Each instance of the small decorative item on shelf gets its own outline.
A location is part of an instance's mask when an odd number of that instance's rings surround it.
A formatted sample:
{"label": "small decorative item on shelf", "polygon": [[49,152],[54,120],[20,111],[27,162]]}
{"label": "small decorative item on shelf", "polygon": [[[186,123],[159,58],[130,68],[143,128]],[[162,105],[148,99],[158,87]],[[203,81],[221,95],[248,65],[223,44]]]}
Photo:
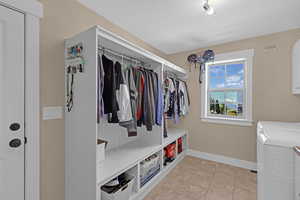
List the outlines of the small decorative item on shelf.
{"label": "small decorative item on shelf", "polygon": [[198,63],[200,65],[199,80],[200,85],[202,82],[202,76],[205,71],[205,64],[209,62],[213,62],[214,60],[215,54],[213,50],[206,50],[203,54],[202,56],[197,56],[197,54],[192,54],[187,57],[187,61],[191,64],[195,64],[195,69]]}

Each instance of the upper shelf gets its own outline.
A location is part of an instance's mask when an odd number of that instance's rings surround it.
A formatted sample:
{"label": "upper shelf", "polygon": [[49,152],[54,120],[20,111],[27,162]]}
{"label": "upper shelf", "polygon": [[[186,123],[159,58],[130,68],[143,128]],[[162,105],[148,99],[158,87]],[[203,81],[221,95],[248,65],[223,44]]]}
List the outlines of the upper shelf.
{"label": "upper shelf", "polygon": [[178,66],[170,62],[166,61],[164,64],[164,68],[165,66],[164,70],[167,71],[174,73],[178,76],[182,78],[187,78],[188,75],[187,74],[186,70],[181,67]]}
{"label": "upper shelf", "polygon": [[96,29],[99,43],[100,44],[97,45],[106,47],[112,50],[118,51],[118,52],[138,59],[146,63],[164,65],[167,71],[170,71],[181,77],[183,77],[187,76],[187,74],[186,70],[170,62],[165,59],[158,56],[138,46],[117,35],[105,29],[100,26],[96,26],[91,29]]}
{"label": "upper shelf", "polygon": [[98,172],[101,178],[98,178],[97,182],[101,185],[108,181],[112,178],[138,163],[140,161],[153,154],[160,150],[160,145],[149,145],[144,143],[143,141],[138,140],[136,141],[130,142],[122,146],[115,149],[113,149],[107,152],[106,153],[105,162],[104,160],[103,164],[98,167],[99,171]]}

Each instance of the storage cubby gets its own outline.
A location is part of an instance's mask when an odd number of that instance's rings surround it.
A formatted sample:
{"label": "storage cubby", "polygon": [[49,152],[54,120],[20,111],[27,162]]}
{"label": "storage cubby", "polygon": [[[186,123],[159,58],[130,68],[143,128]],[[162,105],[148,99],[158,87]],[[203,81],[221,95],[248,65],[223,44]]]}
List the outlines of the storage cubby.
{"label": "storage cubby", "polygon": [[183,136],[178,138],[177,141],[177,153],[178,155],[185,151],[187,147],[187,137],[188,136],[184,135]]}
{"label": "storage cubby", "polygon": [[159,173],[162,167],[161,162],[162,154],[161,156],[161,151],[157,152],[158,153],[153,154],[140,162],[140,178],[140,188],[144,187],[145,185]]}
{"label": "storage cubby", "polygon": [[[98,121],[97,114],[97,104],[98,56],[102,54],[103,48],[111,50],[137,59],[144,63],[144,66],[156,72],[160,81],[163,82],[163,75],[165,71],[175,74],[179,77],[186,78],[186,71],[179,67],[135,45],[112,33],[98,26],[96,26],[71,38],[66,40],[65,44],[66,64],[65,69],[67,78],[69,66],[75,62],[68,56],[70,48],[79,44],[83,47],[79,58],[85,60],[81,64],[81,70],[74,74],[73,97],[73,106],[70,112],[66,111],[65,117],[66,131],[65,141],[66,145],[65,153],[66,161],[65,165],[66,191],[66,200],[80,200],[84,199],[93,200],[101,200],[101,192],[100,188],[111,180],[125,173],[135,177],[132,187],[131,200],[140,199],[147,194],[153,186],[159,182],[169,171],[173,167],[185,156],[185,151],[172,162],[167,168],[163,169],[163,149],[170,143],[177,143],[177,139],[187,135],[186,131],[177,129],[169,130],[169,134],[168,138],[163,138],[163,122],[161,126],[155,125],[150,132],[143,126],[137,129],[138,134],[134,137],[129,137],[125,128],[121,127],[117,124],[110,124],[103,118]],[[159,167],[156,174],[144,183],[141,183],[141,163],[155,154],[157,156]],[[66,101],[69,99],[66,94]]]}
{"label": "storage cubby", "polygon": [[[138,166],[136,165],[128,170],[109,181],[105,184],[100,186],[101,195],[101,199],[104,200],[127,200],[131,197],[138,192]],[[115,185],[112,184],[114,183]]]}
{"label": "storage cubby", "polygon": [[163,165],[166,166],[170,164],[174,161],[175,161],[177,154],[177,150],[176,152],[177,148],[176,141],[173,142],[169,144],[165,147],[164,148],[164,153],[163,151],[164,156]]}

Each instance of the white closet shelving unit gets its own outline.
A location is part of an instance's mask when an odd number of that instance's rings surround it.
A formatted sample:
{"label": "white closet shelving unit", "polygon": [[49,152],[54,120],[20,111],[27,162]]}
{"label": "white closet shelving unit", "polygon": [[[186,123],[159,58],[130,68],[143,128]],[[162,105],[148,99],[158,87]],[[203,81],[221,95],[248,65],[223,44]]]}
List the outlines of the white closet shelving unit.
{"label": "white closet shelving unit", "polygon": [[[101,200],[101,186],[108,182],[122,173],[127,171],[136,177],[131,198],[132,200],[141,199],[186,155],[186,151],[188,147],[187,140],[187,133],[185,130],[173,129],[168,129],[168,138],[163,138],[163,126],[155,126],[151,132],[146,131],[144,127],[138,129],[138,137],[128,137],[126,129],[121,127],[117,124],[109,124],[103,120],[98,124],[97,119],[97,58],[99,51],[99,46],[136,58],[151,66],[154,71],[158,73],[161,79],[163,79],[163,71],[171,72],[184,79],[187,74],[185,70],[141,48],[110,32],[98,26],[96,26],[71,38],[66,40],[65,45],[66,64],[67,62],[67,49],[78,44],[82,44],[83,48],[82,54],[85,61],[84,69],[84,73],[77,73],[74,78],[74,106],[71,112],[66,112],[65,119],[65,139],[66,147],[65,152],[66,200]],[[154,154],[160,155],[160,172],[142,187],[140,180],[140,162]],[[179,138],[183,138],[183,152],[177,155],[175,161],[166,166],[163,165],[163,149],[169,144],[175,142],[177,143]],[[97,139],[107,140],[108,143],[105,154],[105,160],[101,163],[97,163]]]}

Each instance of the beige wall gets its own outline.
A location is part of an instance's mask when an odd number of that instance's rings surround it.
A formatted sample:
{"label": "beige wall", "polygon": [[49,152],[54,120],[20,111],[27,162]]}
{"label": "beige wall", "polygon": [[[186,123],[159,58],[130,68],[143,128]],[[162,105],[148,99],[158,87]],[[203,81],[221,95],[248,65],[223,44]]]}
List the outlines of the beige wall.
{"label": "beige wall", "polygon": [[[254,108],[253,112],[255,120],[269,120],[300,121],[300,115],[299,109],[300,105],[300,98],[291,95],[290,83],[291,77],[291,49],[292,45],[296,39],[300,38],[300,29],[294,31],[263,37],[236,42],[218,46],[212,47],[217,53],[226,52],[250,48],[254,48],[256,53],[254,65],[254,85],[253,96]],[[167,56],[147,44],[84,7],[79,4],[76,0],[39,0],[43,3],[45,15],[41,22],[41,106],[64,106],[64,39],[84,30],[94,25],[98,24],[155,53],[163,57]],[[199,91],[197,79],[198,73],[190,73],[189,85],[192,99],[192,112],[179,126],[184,126],[190,130],[190,142],[191,148],[200,151],[218,154],[251,161],[255,161],[255,126],[251,127],[243,127],[224,125],[220,125],[204,123],[199,120],[200,115],[199,98]],[[42,121],[41,132],[41,200],[64,200],[64,120],[51,120],[49,121]],[[189,53],[181,53],[168,57],[180,65],[184,65],[186,57]],[[263,50],[265,46],[276,45],[278,49],[267,51]]]}
{"label": "beige wall", "polygon": [[[255,49],[253,72],[253,117],[255,121],[262,120],[287,121],[300,121],[300,98],[291,94],[291,57],[292,47],[296,40],[300,39],[300,29],[250,39],[209,47],[217,53],[221,53],[249,49]],[[226,125],[203,122],[200,119],[200,99],[198,79],[198,71],[192,67],[192,72],[190,73],[188,82],[191,96],[191,113],[177,126],[187,128],[190,132],[190,148],[198,151],[222,155],[234,158],[250,161],[256,161],[256,123],[251,127],[243,127],[231,125]],[[184,66],[188,69],[188,64],[186,64],[186,58],[190,53],[203,51],[203,48],[198,50],[170,55],[169,59],[178,64]],[[271,46],[276,46],[276,48],[270,48]]]}
{"label": "beige wall", "polygon": [[[94,25],[100,25],[107,29],[116,33],[146,49],[162,57],[167,56],[113,24],[84,7],[75,0],[40,0],[43,3],[45,15],[41,22],[41,106],[64,106],[64,39],[85,30]],[[64,200],[64,120],[52,120],[48,121],[41,121],[41,200]]]}

